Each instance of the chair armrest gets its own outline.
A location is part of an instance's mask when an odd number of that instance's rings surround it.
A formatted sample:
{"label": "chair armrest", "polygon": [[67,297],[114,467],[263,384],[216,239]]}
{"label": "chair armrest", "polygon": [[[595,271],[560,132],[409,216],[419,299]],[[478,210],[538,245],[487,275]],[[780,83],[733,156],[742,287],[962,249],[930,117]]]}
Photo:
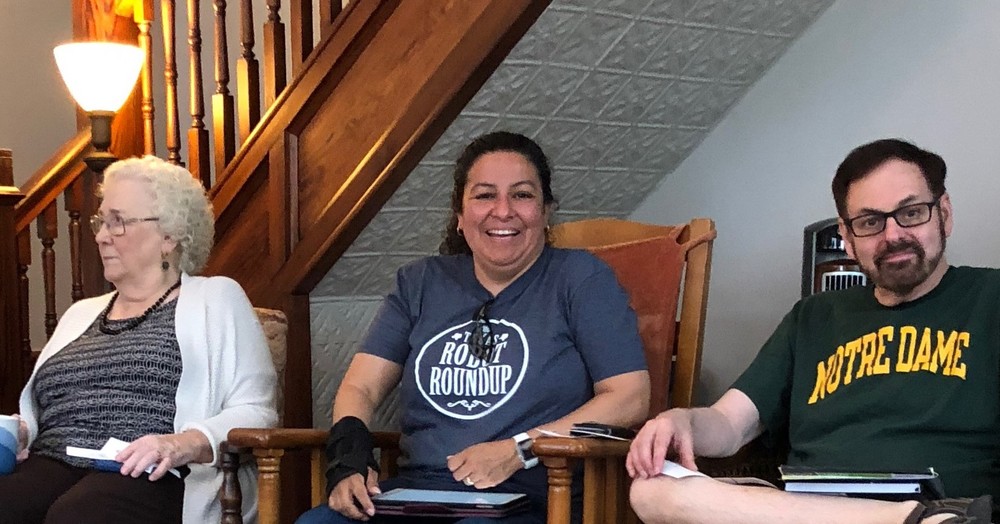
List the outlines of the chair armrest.
{"label": "chair armrest", "polygon": [[593,458],[603,458],[626,457],[631,442],[606,439],[592,438],[548,437],[540,437],[534,440],[532,448],[533,453],[540,458],[546,457],[559,458],[578,458],[582,459]]}
{"label": "chair armrest", "polygon": [[314,429],[292,428],[235,428],[228,433],[226,446],[247,449],[261,449],[280,450],[307,449],[325,446],[328,431]]}
{"label": "chair armrest", "polygon": [[572,463],[576,460],[583,460],[584,482],[583,513],[598,522],[632,523],[637,521],[628,506],[628,483],[624,468],[624,458],[628,453],[630,442],[595,438],[541,437],[533,442],[532,451],[547,468],[548,482],[548,497],[547,520],[548,524],[568,524],[571,520],[571,503]]}
{"label": "chair armrest", "polygon": [[[323,453],[329,432],[325,430],[297,428],[234,428],[227,435],[228,440],[219,445],[222,456],[223,484],[220,495],[223,510],[222,524],[242,524],[242,493],[237,473],[242,460],[241,456],[251,454],[256,458],[258,467],[258,504],[261,522],[277,522],[280,479],[280,460],[287,450],[311,450],[311,500],[315,504],[323,495],[323,471],[325,464]],[[396,474],[395,461],[399,454],[400,433],[388,432],[372,432],[375,448],[382,450],[381,464],[383,477]]]}

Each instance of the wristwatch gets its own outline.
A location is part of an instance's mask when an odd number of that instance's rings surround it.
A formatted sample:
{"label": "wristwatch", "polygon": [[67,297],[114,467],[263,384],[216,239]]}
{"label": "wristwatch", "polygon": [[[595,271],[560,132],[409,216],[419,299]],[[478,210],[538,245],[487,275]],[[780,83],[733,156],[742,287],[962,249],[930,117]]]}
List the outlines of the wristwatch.
{"label": "wristwatch", "polygon": [[523,464],[524,469],[529,469],[538,465],[539,459],[533,454],[532,449],[533,440],[526,432],[515,435],[513,438],[516,444],[516,450],[519,458]]}

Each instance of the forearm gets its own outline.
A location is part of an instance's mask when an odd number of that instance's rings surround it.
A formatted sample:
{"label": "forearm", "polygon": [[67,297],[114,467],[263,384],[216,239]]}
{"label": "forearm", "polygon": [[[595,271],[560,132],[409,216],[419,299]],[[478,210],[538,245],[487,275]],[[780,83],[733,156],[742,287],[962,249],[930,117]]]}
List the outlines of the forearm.
{"label": "forearm", "polygon": [[178,434],[183,446],[187,449],[187,454],[188,462],[199,463],[210,463],[214,461],[214,456],[210,441],[201,431],[191,429]]}
{"label": "forearm", "polygon": [[369,397],[365,391],[350,384],[344,383],[338,390],[333,404],[332,415],[334,423],[345,417],[352,416],[357,418],[364,422],[366,426],[370,426],[371,420],[377,405],[376,400]]}
{"label": "forearm", "polygon": [[695,455],[709,457],[727,457],[732,455],[763,431],[755,409],[750,403],[751,412],[744,408],[733,410],[733,399],[738,400],[742,393],[727,393],[725,397],[711,407],[690,409],[692,434]]}

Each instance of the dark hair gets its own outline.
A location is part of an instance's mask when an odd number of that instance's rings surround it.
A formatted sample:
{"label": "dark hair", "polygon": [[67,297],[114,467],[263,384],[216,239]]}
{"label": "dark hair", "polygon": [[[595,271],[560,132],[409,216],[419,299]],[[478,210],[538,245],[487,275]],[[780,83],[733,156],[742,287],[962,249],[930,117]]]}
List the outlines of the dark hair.
{"label": "dark hair", "polygon": [[470,169],[479,158],[489,153],[500,152],[514,152],[522,155],[534,166],[540,181],[544,206],[555,202],[551,187],[551,171],[548,159],[538,144],[531,139],[521,134],[504,131],[497,131],[477,137],[465,148],[457,160],[453,177],[454,181],[451,199],[451,216],[444,232],[445,237],[439,249],[440,254],[472,254],[464,237],[457,232],[458,222],[457,215],[463,211],[463,199]]}
{"label": "dark hair", "polygon": [[850,185],[863,178],[889,160],[896,159],[914,164],[918,166],[934,198],[940,197],[945,191],[946,164],[942,157],[932,152],[924,150],[908,142],[898,139],[882,139],[858,147],[851,151],[838,167],[832,183],[832,190],[838,213],[843,218],[848,218],[846,199]]}

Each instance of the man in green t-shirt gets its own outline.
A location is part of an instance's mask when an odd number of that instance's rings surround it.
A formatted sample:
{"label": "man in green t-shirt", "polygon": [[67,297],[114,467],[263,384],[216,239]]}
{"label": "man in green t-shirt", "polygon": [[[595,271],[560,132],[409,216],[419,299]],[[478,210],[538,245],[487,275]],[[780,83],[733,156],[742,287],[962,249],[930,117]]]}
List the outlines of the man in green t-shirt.
{"label": "man in green t-shirt", "polygon": [[[945,244],[953,225],[952,206],[944,184],[946,168],[942,157],[900,140],[888,139],[856,147],[841,164],[832,183],[846,249],[870,279],[870,285],[815,295],[797,302],[737,382],[712,407],[668,410],[646,424],[632,443],[626,466],[633,479],[631,504],[644,522],[699,523],[987,523],[1000,520],[989,498],[1000,499],[1000,270],[949,266],[945,259]],[[917,471],[931,467],[941,475],[947,497],[963,497],[924,505],[916,501],[896,502],[800,494],[730,484],[703,477],[674,478],[660,475],[666,457],[695,470],[694,456],[727,457],[762,433],[790,442],[790,465],[857,471]]]}

